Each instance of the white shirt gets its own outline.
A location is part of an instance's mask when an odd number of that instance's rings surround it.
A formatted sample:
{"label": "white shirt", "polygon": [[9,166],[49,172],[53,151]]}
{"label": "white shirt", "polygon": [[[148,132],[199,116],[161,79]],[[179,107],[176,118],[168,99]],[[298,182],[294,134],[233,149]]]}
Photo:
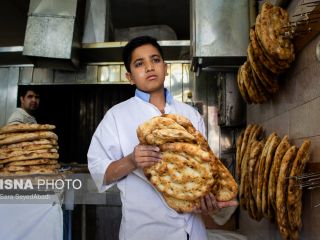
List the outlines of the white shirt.
{"label": "white shirt", "polygon": [[28,113],[23,109],[21,108],[17,108],[11,115],[8,120],[7,123],[7,124],[11,124],[28,123],[30,124],[37,123],[36,119]]}
{"label": "white shirt", "polygon": [[[119,189],[122,203],[122,218],[119,236],[121,240],[182,240],[187,239],[187,232],[190,236],[190,240],[207,240],[206,230],[201,218],[195,214],[179,214],[174,210],[168,207],[161,195],[150,183],[146,178],[141,169],[137,169],[122,179],[116,182]],[[136,134],[136,130],[139,125],[155,116],[161,115],[160,111],[153,105],[149,102],[149,95],[137,90],[136,95],[128,100],[114,106],[108,111],[94,133],[88,152],[88,166],[91,174],[100,192],[105,191],[114,184],[104,185],[103,182],[105,171],[112,162],[118,160],[131,153],[139,142]],[[168,91],[166,91],[166,100],[165,113],[176,113],[186,117],[191,121],[196,128],[204,134],[205,129],[203,119],[195,109],[188,105],[174,100]]]}

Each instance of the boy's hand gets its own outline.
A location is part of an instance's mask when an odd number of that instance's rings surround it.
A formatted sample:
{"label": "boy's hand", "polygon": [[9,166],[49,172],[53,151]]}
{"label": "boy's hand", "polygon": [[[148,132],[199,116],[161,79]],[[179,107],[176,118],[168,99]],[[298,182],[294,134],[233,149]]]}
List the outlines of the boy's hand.
{"label": "boy's hand", "polygon": [[160,151],[159,147],[155,146],[145,145],[137,145],[134,149],[134,150],[130,155],[130,159],[134,165],[135,167],[140,168],[149,167],[155,164],[160,161],[162,156]]}
{"label": "boy's hand", "polygon": [[219,202],[217,201],[212,193],[209,193],[201,199],[201,207],[199,208],[195,208],[193,212],[198,213],[206,214],[207,215],[211,215],[217,212],[222,208],[234,206],[237,206],[238,204],[239,203],[235,200],[228,201],[224,202]]}

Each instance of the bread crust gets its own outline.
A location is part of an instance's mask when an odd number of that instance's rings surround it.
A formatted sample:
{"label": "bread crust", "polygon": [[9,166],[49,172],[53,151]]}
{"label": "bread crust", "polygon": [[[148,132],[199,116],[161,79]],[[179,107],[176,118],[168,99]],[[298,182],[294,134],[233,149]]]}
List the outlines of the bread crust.
{"label": "bread crust", "polygon": [[276,200],[276,217],[280,233],[282,237],[282,238],[287,239],[289,238],[290,231],[289,220],[288,222],[287,201],[287,191],[288,177],[290,173],[292,164],[294,159],[295,159],[297,152],[297,147],[295,146],[291,146],[287,151],[282,159],[279,174],[277,183]]}
{"label": "bread crust", "polygon": [[[190,121],[183,116],[171,114],[165,114],[160,117],[156,117],[140,125],[137,130],[138,137],[142,144],[154,144],[158,145],[162,153],[162,160],[154,165],[144,169],[145,175],[153,185],[163,196],[169,206],[179,212],[191,212],[196,207],[200,206],[200,199],[211,191],[215,196],[218,201],[228,201],[236,197],[238,189],[237,185],[228,169],[220,161],[211,150],[207,142],[200,132],[195,129]],[[165,136],[161,141],[153,141],[155,136],[160,137]],[[186,131],[181,134],[171,134],[176,130],[181,131]],[[187,134],[192,136],[192,141],[188,142]],[[160,134],[164,130],[169,134]],[[167,131],[171,131],[170,135]]]}
{"label": "bread crust", "polygon": [[241,162],[240,155],[241,147],[244,136],[244,131],[238,136],[236,146],[236,172],[239,180],[240,173],[242,171],[240,170],[241,166]]}
{"label": "bread crust", "polygon": [[34,132],[26,133],[27,132],[21,133],[13,133],[3,134],[4,138],[3,137],[0,141],[0,145],[4,145],[16,143],[20,143],[22,142],[35,140],[44,139],[51,139],[58,140],[58,136],[54,133],[50,131],[36,131],[38,132]]}
{"label": "bread crust", "polygon": [[22,150],[26,148],[27,151],[29,147],[30,146],[45,145],[50,144],[48,145],[52,145],[56,147],[58,145],[57,140],[53,139],[41,139],[37,140],[30,141],[15,143],[11,144],[7,144],[0,146],[0,151],[4,151],[14,149],[20,149]]}
{"label": "bread crust", "polygon": [[298,232],[291,238],[297,239],[302,226],[301,213],[302,215],[302,189],[298,186],[296,178],[293,176],[299,176],[303,174],[305,167],[307,163],[310,159],[310,150],[311,142],[309,139],[305,139],[298,151],[293,163],[289,177],[290,175],[288,186],[288,198],[287,200],[288,218],[290,226],[292,232]]}
{"label": "bread crust", "polygon": [[282,139],[277,148],[275,152],[272,167],[271,167],[269,180],[268,187],[268,199],[269,203],[268,205],[270,208],[270,204],[275,211],[276,209],[276,196],[277,182],[279,174],[281,163],[281,161],[284,155],[290,147],[291,146],[287,135],[285,135]]}
{"label": "bread crust", "polygon": [[242,76],[242,70],[244,65],[241,65],[238,70],[237,77],[237,83],[239,88],[240,94],[241,94],[243,98],[246,103],[251,104],[252,102],[244,85],[243,79]]}
{"label": "bread crust", "polygon": [[264,179],[262,190],[262,211],[265,217],[270,218],[268,219],[273,219],[274,215],[274,211],[272,207],[268,205],[268,186],[270,175],[270,170],[272,162],[273,162],[275,151],[281,140],[278,136],[279,135],[275,134],[270,143],[267,154],[265,162],[265,166],[264,175],[263,179]]}
{"label": "bread crust", "polygon": [[265,2],[262,7],[261,12],[256,20],[256,31],[259,38],[263,46],[271,56],[277,59],[290,61],[291,63],[294,59],[294,48],[292,43],[290,39],[283,36],[285,29],[283,28],[289,25],[289,20],[288,13],[283,9],[279,7],[273,5],[267,2]]}
{"label": "bread crust", "polygon": [[265,144],[259,159],[259,167],[257,177],[257,190],[256,199],[257,209],[259,214],[263,214],[262,203],[262,196],[263,184],[265,180],[264,178],[265,164],[268,151],[270,143],[272,139],[276,134],[275,132],[271,134],[270,134]]}
{"label": "bread crust", "polygon": [[279,90],[279,86],[275,75],[268,71],[256,57],[254,54],[253,49],[250,42],[247,50],[248,58],[251,66],[253,70],[258,77],[265,88],[270,94],[274,94],[275,93]]}
{"label": "bread crust", "polygon": [[17,161],[6,163],[5,166],[19,166],[36,165],[53,164],[57,164],[58,162],[58,160],[56,159],[33,159],[31,160]]}
{"label": "bread crust", "polygon": [[24,132],[43,131],[48,131],[53,130],[56,128],[55,125],[45,124],[13,124],[11,125],[7,125],[1,128],[0,129],[0,134],[11,133]]}
{"label": "bread crust", "polygon": [[0,160],[0,164],[9,163],[7,162],[21,161],[35,159],[48,159],[46,158],[54,159],[58,159],[60,154],[56,153],[44,152],[46,153],[34,153],[26,154],[18,156],[12,157],[6,159]]}

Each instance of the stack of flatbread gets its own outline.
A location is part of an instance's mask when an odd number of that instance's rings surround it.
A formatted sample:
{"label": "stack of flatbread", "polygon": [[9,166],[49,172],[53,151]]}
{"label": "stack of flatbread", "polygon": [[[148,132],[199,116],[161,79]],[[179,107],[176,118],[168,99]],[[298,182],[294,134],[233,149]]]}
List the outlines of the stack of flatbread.
{"label": "stack of flatbread", "polygon": [[57,173],[60,166],[58,162],[59,156],[58,151],[57,135],[52,131],[55,129],[55,125],[44,124],[16,124],[12,125],[8,125],[0,128],[0,174],[5,176],[18,175],[41,174],[48,174]]}
{"label": "stack of flatbread", "polygon": [[240,184],[240,206],[247,211],[250,217],[258,221],[263,217],[265,217],[277,223],[281,235],[283,239],[299,239],[299,232],[302,226],[301,218],[302,210],[302,191],[296,181],[295,176],[301,175],[304,171],[306,164],[310,159],[310,140],[305,140],[299,148],[290,144],[287,134],[281,139],[275,132],[269,135],[266,139],[262,137],[263,132],[262,127],[251,123],[237,139],[237,152],[236,156],[237,162],[237,173]]}
{"label": "stack of flatbread", "polygon": [[250,43],[247,50],[248,57],[246,62],[239,68],[237,77],[238,87],[243,98],[248,104],[255,103],[259,103],[260,104],[268,101],[271,95],[275,93],[279,90],[278,79],[279,74],[285,71],[295,59],[294,46],[290,38],[285,36],[285,27],[289,25],[289,20],[288,13],[282,8],[274,6],[266,1],[262,7],[260,14],[257,16],[255,26],[250,29]]}
{"label": "stack of flatbread", "polygon": [[200,132],[196,130],[188,119],[179,115],[169,114],[163,114],[163,116],[155,117],[139,126],[137,130],[137,134],[141,144],[148,145],[158,145],[162,153],[162,160],[151,167],[144,169],[145,175],[162,195],[169,206],[179,212],[191,212],[196,207],[200,207],[200,201],[202,197],[211,192],[212,192],[218,201],[229,201],[233,199],[237,196],[238,188],[237,184],[229,171],[224,165],[214,154],[211,150],[207,142]]}

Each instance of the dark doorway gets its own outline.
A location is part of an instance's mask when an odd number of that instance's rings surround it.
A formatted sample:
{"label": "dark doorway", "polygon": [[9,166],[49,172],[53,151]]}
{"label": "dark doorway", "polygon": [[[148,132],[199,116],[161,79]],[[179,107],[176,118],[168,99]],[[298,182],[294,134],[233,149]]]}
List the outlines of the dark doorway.
{"label": "dark doorway", "polygon": [[[34,86],[40,92],[40,106],[36,116],[38,123],[43,124],[53,124],[57,126],[55,132],[58,136],[59,152],[60,156],[59,161],[66,163],[87,163],[87,151],[93,134],[96,128],[103,117],[106,111],[114,105],[127,99],[133,96],[135,88],[130,85],[123,84],[119,85],[48,85]],[[23,88],[23,86],[19,86],[19,90]]]}

